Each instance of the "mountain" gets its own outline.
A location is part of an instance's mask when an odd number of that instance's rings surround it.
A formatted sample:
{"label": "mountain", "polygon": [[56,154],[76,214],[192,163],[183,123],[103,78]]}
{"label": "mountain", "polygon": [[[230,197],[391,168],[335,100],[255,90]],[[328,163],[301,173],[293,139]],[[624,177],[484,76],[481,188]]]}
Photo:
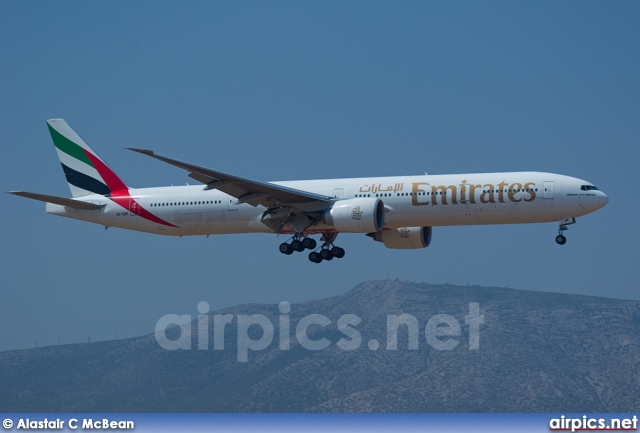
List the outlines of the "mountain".
{"label": "mountain", "polygon": [[[364,282],[341,296],[284,306],[249,304],[208,313],[199,333],[197,317],[189,325],[167,327],[168,344],[190,344],[191,350],[167,350],[161,347],[155,334],[130,339],[48,347],[0,353],[0,408],[6,412],[634,412],[640,405],[640,302],[584,296],[485,287],[423,284],[395,281]],[[303,336],[296,337],[296,327],[314,314],[326,316],[329,326],[311,325],[307,333],[309,340],[331,344],[323,350],[308,350]],[[410,337],[409,326],[398,326],[397,350],[388,350],[387,329],[388,315],[419,326],[419,334]],[[251,320],[273,324],[273,341],[261,350],[239,350],[248,339],[238,337],[238,331],[256,341],[270,336],[266,324],[246,326]],[[214,350],[214,344],[220,344],[222,315],[234,315],[224,330],[224,350]],[[289,323],[289,339],[280,337],[280,322]],[[345,350],[338,345],[357,345],[359,335],[362,343],[354,350]],[[240,362],[246,352],[248,362]]]}

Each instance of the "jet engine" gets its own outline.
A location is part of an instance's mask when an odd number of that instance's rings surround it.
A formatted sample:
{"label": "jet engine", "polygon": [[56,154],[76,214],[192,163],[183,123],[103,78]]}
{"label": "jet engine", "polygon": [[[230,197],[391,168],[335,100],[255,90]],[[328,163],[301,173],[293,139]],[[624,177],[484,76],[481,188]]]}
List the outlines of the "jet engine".
{"label": "jet engine", "polygon": [[431,241],[432,235],[432,227],[402,227],[383,231],[378,231],[374,233],[368,233],[367,235],[371,237],[376,241],[384,243],[385,247],[395,249],[415,249],[428,247]]}
{"label": "jet engine", "polygon": [[384,223],[384,216],[385,210],[383,202],[378,198],[353,198],[337,201],[324,215],[324,221],[326,224],[333,225],[338,232],[357,233],[362,233],[377,232],[383,229]]}

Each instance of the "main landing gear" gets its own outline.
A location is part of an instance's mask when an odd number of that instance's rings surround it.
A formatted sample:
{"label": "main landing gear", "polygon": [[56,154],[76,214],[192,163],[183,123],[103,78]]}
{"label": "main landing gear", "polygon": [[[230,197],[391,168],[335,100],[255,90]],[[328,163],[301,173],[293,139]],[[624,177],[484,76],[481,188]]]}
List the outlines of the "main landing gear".
{"label": "main landing gear", "polygon": [[563,234],[565,230],[569,230],[568,229],[567,225],[574,224],[576,221],[574,217],[569,217],[571,218],[565,218],[559,221],[559,229],[558,234],[555,239],[558,244],[560,245],[564,245],[567,241],[566,237]]}
{"label": "main landing gear", "polygon": [[317,243],[313,238],[305,237],[301,235],[295,235],[290,243],[284,243],[280,244],[279,249],[280,252],[286,255],[290,255],[294,252],[301,252],[307,249],[316,249]]}
{"label": "main landing gear", "polygon": [[341,258],[345,256],[345,251],[343,248],[335,246],[333,242],[337,236],[336,232],[331,234],[323,234],[321,239],[323,243],[319,250],[316,250],[317,242],[313,238],[305,237],[301,234],[296,234],[292,239],[290,243],[285,242],[279,245],[279,251],[283,254],[290,255],[294,252],[301,252],[306,249],[313,250],[309,255],[309,261],[316,263],[320,263],[324,260],[329,261],[335,258]]}
{"label": "main landing gear", "polygon": [[314,251],[309,254],[309,261],[316,263],[320,263],[324,260],[329,261],[335,258],[341,258],[345,256],[345,251],[342,247],[332,246],[331,248],[327,247],[323,247],[319,252]]}
{"label": "main landing gear", "polygon": [[320,263],[324,260],[329,261],[335,258],[343,258],[345,255],[345,251],[343,248],[335,246],[333,243],[337,236],[337,233],[333,233],[329,234],[325,233],[322,237],[323,244],[321,247],[320,251],[314,251],[309,254],[309,260],[314,263]]}

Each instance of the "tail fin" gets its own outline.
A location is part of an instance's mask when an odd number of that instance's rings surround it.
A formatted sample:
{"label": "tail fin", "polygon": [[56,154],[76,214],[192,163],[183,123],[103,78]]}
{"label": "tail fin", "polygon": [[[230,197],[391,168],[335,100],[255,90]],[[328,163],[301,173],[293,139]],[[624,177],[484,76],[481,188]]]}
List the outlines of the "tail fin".
{"label": "tail fin", "polygon": [[47,124],[73,197],[78,197],[93,194],[109,195],[120,191],[127,192],[128,188],[125,184],[63,119],[49,119]]}

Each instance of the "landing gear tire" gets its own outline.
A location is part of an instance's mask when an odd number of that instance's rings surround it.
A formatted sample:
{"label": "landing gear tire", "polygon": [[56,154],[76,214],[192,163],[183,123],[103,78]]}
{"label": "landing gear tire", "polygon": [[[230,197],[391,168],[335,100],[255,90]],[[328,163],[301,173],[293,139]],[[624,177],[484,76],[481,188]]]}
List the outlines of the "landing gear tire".
{"label": "landing gear tire", "polygon": [[563,235],[559,235],[555,237],[556,242],[560,245],[564,245],[565,244],[567,240],[565,236]]}
{"label": "landing gear tire", "polygon": [[281,243],[279,247],[279,251],[283,254],[287,255],[291,255],[293,252],[294,251],[291,245],[287,243]]}
{"label": "landing gear tire", "polygon": [[303,247],[310,250],[316,249],[317,243],[315,239],[307,237],[306,237],[301,240]]}
{"label": "landing gear tire", "polygon": [[322,249],[319,254],[323,260],[331,261],[334,257],[333,253],[328,249]]}
{"label": "landing gear tire", "polygon": [[296,239],[291,242],[291,247],[293,251],[300,252],[304,251],[305,248],[302,241]]}
{"label": "landing gear tire", "polygon": [[309,255],[309,260],[314,263],[319,263],[323,260],[320,254],[316,252],[311,252]]}
{"label": "landing gear tire", "polygon": [[331,252],[334,257],[339,259],[344,257],[345,255],[345,251],[343,248],[339,247],[333,247],[331,250]]}

